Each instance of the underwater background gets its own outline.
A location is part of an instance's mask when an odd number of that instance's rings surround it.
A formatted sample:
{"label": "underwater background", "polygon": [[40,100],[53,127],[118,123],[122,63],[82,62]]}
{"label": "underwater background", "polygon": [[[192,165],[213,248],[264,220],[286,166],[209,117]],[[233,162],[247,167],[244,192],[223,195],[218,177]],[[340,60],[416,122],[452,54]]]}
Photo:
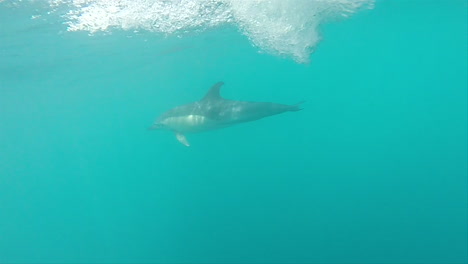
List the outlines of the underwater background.
{"label": "underwater background", "polygon": [[[0,0],[0,263],[468,263],[467,203],[467,119],[468,2],[464,0],[269,0],[70,1],[24,1]],[[216,81],[225,81],[221,94],[228,99],[292,104],[305,100],[304,111],[288,113],[216,131],[187,135],[192,147],[182,146],[171,132],[146,130],[158,115],[175,106],[199,100]]]}

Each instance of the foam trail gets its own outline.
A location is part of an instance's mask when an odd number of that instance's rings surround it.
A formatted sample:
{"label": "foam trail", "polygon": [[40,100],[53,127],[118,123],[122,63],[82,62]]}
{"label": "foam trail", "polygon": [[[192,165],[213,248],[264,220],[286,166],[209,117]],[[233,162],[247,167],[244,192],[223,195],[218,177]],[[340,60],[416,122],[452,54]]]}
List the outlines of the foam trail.
{"label": "foam trail", "polygon": [[339,18],[347,17],[362,7],[372,8],[374,1],[360,0],[296,0],[292,1],[276,0],[263,1],[259,0],[231,0],[232,11],[236,21],[244,32],[255,45],[270,53],[293,57],[297,62],[304,63],[309,61],[310,54],[320,40],[320,36],[318,28],[321,23]]}
{"label": "foam trail", "polygon": [[162,1],[128,0],[111,1],[105,0],[75,0],[68,3],[73,8],[67,13],[69,31],[79,31],[84,30],[93,33],[100,31],[108,31],[114,28],[126,30],[145,30],[170,34],[175,33],[179,34],[190,30],[211,28],[231,21],[231,14],[228,6],[221,1],[207,0],[160,0]]}
{"label": "foam trail", "polygon": [[67,11],[63,15],[69,31],[87,31],[93,34],[99,32],[111,32],[115,30],[149,31],[158,33],[183,35],[188,32],[201,31],[227,24],[232,24],[239,28],[242,33],[248,37],[255,46],[262,50],[275,55],[292,58],[300,63],[307,63],[313,50],[320,41],[319,26],[325,22],[347,17],[359,10],[365,8],[372,8],[375,0],[228,0],[81,0],[49,0],[50,7],[56,10],[66,7]]}

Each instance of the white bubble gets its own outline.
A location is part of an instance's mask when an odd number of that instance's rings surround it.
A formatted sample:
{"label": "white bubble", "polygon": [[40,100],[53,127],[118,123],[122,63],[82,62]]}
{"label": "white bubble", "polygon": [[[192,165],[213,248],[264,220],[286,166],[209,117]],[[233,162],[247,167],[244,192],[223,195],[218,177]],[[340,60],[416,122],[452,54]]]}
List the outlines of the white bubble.
{"label": "white bubble", "polygon": [[143,30],[167,34],[177,34],[182,35],[187,32],[200,31],[226,24],[233,24],[239,28],[241,32],[249,38],[251,42],[261,50],[273,54],[292,58],[298,62],[303,63],[308,62],[310,55],[320,40],[319,26],[325,22],[347,17],[363,8],[372,8],[375,0],[210,0],[77,0],[50,0],[51,6],[59,6],[68,5],[69,11],[65,16],[69,31],[87,31],[93,34],[100,31],[109,32],[117,30],[139,31]]}

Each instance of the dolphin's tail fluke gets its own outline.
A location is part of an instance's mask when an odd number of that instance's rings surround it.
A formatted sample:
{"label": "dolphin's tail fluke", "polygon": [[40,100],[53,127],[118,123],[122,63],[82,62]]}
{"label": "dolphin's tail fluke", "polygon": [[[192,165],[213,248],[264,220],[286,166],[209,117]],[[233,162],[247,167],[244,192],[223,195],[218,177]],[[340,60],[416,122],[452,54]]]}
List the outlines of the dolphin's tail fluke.
{"label": "dolphin's tail fluke", "polygon": [[293,112],[302,110],[304,109],[300,106],[304,103],[306,102],[304,101],[300,101],[302,102],[299,102],[293,105],[290,105],[289,110],[290,111],[295,111]]}

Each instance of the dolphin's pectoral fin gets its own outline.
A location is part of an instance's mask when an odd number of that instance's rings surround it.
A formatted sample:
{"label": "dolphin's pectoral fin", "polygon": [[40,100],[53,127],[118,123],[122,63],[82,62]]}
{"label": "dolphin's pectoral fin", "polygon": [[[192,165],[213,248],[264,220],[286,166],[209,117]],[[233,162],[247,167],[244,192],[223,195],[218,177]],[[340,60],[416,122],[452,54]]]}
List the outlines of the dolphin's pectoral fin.
{"label": "dolphin's pectoral fin", "polygon": [[176,134],[175,134],[178,141],[182,144],[188,147],[190,146],[190,145],[185,136],[186,135],[181,134],[183,133],[176,132]]}

